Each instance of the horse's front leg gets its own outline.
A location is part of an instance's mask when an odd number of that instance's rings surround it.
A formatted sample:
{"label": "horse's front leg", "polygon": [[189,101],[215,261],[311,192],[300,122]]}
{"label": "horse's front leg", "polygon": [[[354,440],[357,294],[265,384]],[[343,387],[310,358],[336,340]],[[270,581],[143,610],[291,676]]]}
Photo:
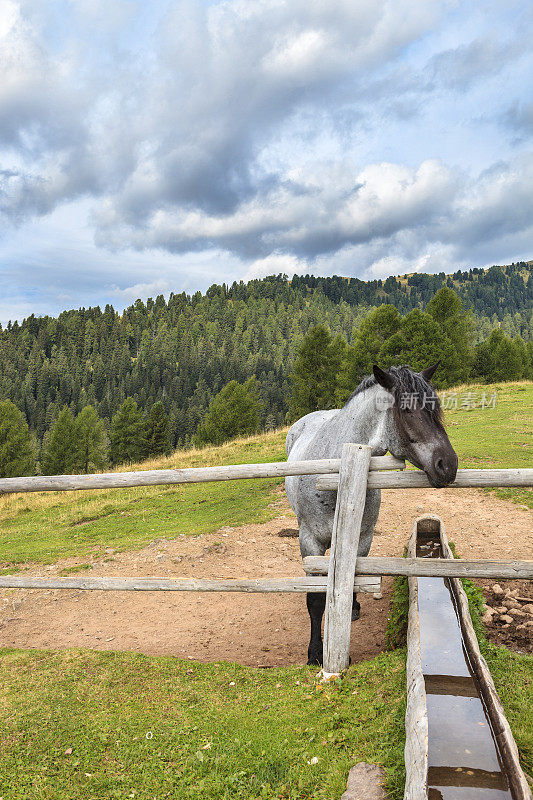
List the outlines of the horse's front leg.
{"label": "horse's front leg", "polygon": [[323,661],[323,646],[321,629],[322,621],[326,603],[326,592],[318,592],[316,593],[307,593],[307,607],[311,623],[311,636],[308,651],[308,665],[322,665]]}

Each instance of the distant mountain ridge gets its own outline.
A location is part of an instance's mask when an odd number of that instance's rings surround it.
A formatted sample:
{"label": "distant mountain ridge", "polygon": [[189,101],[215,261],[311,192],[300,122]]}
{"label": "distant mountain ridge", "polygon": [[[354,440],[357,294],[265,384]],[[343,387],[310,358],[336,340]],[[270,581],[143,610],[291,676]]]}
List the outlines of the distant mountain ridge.
{"label": "distant mountain ridge", "polygon": [[321,291],[334,302],[344,300],[351,305],[391,303],[403,314],[415,308],[422,308],[441,287],[447,286],[455,290],[461,298],[464,308],[480,316],[496,316],[501,319],[507,314],[526,311],[533,306],[533,260],[502,266],[496,265],[486,269],[475,268],[448,274],[409,273],[401,276],[391,276],[382,280],[363,281],[359,278],[296,276],[291,281],[292,286]]}

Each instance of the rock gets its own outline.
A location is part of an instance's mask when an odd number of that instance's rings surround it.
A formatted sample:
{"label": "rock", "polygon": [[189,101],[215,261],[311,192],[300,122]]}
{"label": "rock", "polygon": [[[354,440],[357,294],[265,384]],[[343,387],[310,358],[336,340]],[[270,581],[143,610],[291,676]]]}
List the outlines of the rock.
{"label": "rock", "polygon": [[533,602],[522,607],[522,610],[526,612],[528,614],[533,615]]}
{"label": "rock", "polygon": [[502,614],[500,617],[500,621],[506,624],[509,624],[513,622],[513,617],[507,614]]}
{"label": "rock", "polygon": [[503,606],[500,606],[496,607],[496,611],[500,614],[504,614],[507,613],[507,606],[501,605]]}
{"label": "rock", "polygon": [[108,554],[113,554],[116,552],[115,549],[111,548],[112,547],[108,547],[105,549],[105,553]]}
{"label": "rock", "polygon": [[350,769],[348,779],[346,791],[342,795],[341,800],[386,800],[386,795],[383,788],[384,778],[384,770],[379,766],[361,762]]}
{"label": "rock", "polygon": [[523,611],[519,608],[512,608],[509,610],[509,614],[513,617],[525,617],[526,615],[524,611]]}
{"label": "rock", "polygon": [[502,588],[499,584],[495,584],[491,587],[492,591],[495,595],[500,596],[504,594],[504,592]]}
{"label": "rock", "polygon": [[488,605],[485,605],[484,607],[484,611],[490,613],[490,614],[494,614],[495,613],[495,609],[492,607]]}
{"label": "rock", "polygon": [[491,624],[493,621],[493,613],[491,613],[485,612],[481,618],[482,623],[486,625]]}
{"label": "rock", "polygon": [[521,605],[516,599],[512,598],[506,598],[504,602],[506,606],[510,609],[517,609],[521,608]]}
{"label": "rock", "polygon": [[159,563],[164,561],[168,560],[168,555],[164,553],[158,553],[155,557],[155,561]]}

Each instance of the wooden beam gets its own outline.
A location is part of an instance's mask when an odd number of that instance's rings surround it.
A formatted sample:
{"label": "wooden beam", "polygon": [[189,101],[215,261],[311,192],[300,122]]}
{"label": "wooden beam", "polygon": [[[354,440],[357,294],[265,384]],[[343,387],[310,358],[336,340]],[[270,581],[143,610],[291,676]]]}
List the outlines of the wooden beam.
{"label": "wooden beam", "polygon": [[[458,470],[456,480],[445,488],[498,487],[524,487],[533,486],[533,468],[521,468],[519,469],[464,469]],[[427,488],[431,486],[425,472],[417,471],[396,472],[387,474],[371,473],[368,478],[368,489],[388,489]],[[339,489],[339,478],[335,475],[327,475],[317,479],[317,489],[326,491]]]}
{"label": "wooden beam", "polygon": [[361,523],[365,504],[366,490],[371,454],[371,446],[348,443],[343,445],[341,456],[340,475],[340,487],[338,493],[332,532],[330,565],[328,576],[324,630],[323,671],[325,678],[339,674],[348,667],[354,578]]}
{"label": "wooden beam", "polygon": [[[383,575],[429,577],[485,578],[510,580],[517,579],[533,579],[533,561],[505,561],[471,560],[454,559],[453,561],[422,558],[374,557],[358,557],[355,570],[357,575]],[[310,575],[327,575],[330,562],[329,557],[309,556],[303,559],[303,564],[305,572]]]}
{"label": "wooden beam", "polygon": [[[421,660],[420,633],[418,607],[418,585],[416,577],[408,577],[409,591],[406,674],[407,701],[405,718],[406,738],[404,752],[406,775],[404,800],[427,800],[428,751],[429,743],[429,734],[425,684]],[[416,548],[417,526],[415,521],[408,546],[408,555],[410,560],[415,560]]]}
{"label": "wooden beam", "polygon": [[[292,593],[325,592],[327,587],[327,577],[303,577],[244,579],[206,579],[143,577],[138,578],[126,577],[122,578],[112,577],[25,577],[14,575],[2,575],[0,579],[0,589],[59,589],[121,591],[184,591],[207,592],[250,592],[267,593],[288,592]],[[380,578],[359,576],[353,581],[353,591],[372,593],[380,591],[381,583]]]}
{"label": "wooden beam", "polygon": [[[321,459],[319,460],[233,465],[210,467],[161,470],[88,474],[7,478],[0,479],[0,494],[32,492],[63,491],[136,487],[140,486],[161,485],[281,477],[293,475],[311,475],[333,473],[338,473],[341,459]],[[405,463],[391,456],[377,456],[371,458],[371,470],[393,470],[405,468]]]}

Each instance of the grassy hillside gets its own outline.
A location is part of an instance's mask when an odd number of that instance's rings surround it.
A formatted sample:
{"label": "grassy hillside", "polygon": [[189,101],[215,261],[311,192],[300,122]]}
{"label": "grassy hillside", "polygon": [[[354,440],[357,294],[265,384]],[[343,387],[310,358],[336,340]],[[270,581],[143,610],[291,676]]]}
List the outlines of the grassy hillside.
{"label": "grassy hillside", "polygon": [[[329,800],[342,796],[349,768],[360,760],[384,766],[391,800],[402,798],[405,695],[405,650],[397,650],[351,667],[344,679],[332,685],[317,684],[316,669],[301,667],[260,670],[224,663],[205,665],[173,658],[86,650],[47,651],[0,650],[0,798],[7,800],[104,800],[111,798],[197,800]],[[277,514],[272,502],[276,481],[244,481],[196,486],[12,496],[0,498],[0,544],[5,565],[30,559],[47,563],[64,555],[133,547],[157,537],[213,531],[222,525],[264,520]],[[513,384],[489,388],[499,393],[495,409],[476,408],[448,412],[449,433],[464,466],[523,466],[531,463],[531,415],[533,384]],[[526,768],[532,771],[530,693],[533,659],[483,644]],[[148,468],[283,460],[283,431],[199,451],[177,452],[170,458],[138,466]],[[483,388],[470,386],[463,390],[480,395]]]}
{"label": "grassy hillside", "polygon": [[[137,547],[157,537],[173,538],[180,534],[214,533],[220,526],[266,521],[277,514],[272,495],[280,480],[255,480],[179,486],[14,495],[0,498],[0,567],[27,561],[50,563],[61,557],[99,552],[109,546],[118,550]],[[523,467],[531,465],[533,459],[532,434],[533,382],[521,382],[489,386],[468,385],[455,390],[459,407],[463,401],[470,407],[446,411],[449,435],[458,453],[462,467]],[[285,430],[234,441],[220,447],[210,447],[200,450],[177,451],[170,457],[133,466],[127,469],[148,469],[278,461],[285,460]],[[498,490],[500,495],[533,506],[531,490]],[[481,408],[481,396],[484,391],[489,398],[495,391],[498,397],[494,408]]]}

